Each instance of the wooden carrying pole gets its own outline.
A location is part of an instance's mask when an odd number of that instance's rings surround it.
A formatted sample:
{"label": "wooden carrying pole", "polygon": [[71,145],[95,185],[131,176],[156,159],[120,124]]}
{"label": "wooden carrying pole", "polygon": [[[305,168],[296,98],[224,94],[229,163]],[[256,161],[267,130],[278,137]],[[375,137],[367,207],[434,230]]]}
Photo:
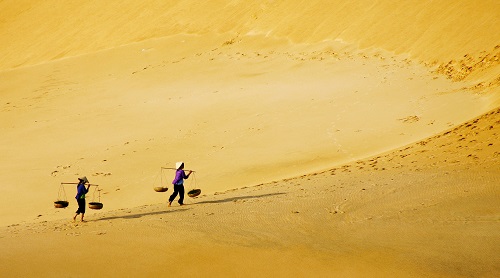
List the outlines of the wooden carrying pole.
{"label": "wooden carrying pole", "polygon": [[[61,184],[78,184],[80,183],[72,182],[61,182]],[[88,184],[87,185],[94,186],[98,186],[100,185],[94,184]]]}
{"label": "wooden carrying pole", "polygon": [[[166,167],[161,167],[161,169],[162,169],[177,170],[179,169]],[[182,170],[187,171],[196,172],[194,170],[184,169]]]}

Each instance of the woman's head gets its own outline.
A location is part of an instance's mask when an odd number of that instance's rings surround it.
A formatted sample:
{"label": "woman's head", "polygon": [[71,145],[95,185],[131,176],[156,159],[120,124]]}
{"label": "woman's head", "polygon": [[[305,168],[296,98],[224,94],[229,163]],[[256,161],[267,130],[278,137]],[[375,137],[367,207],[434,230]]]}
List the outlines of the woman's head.
{"label": "woman's head", "polygon": [[79,180],[85,183],[88,183],[89,182],[87,178],[85,177],[87,176],[83,176],[83,177],[78,178]]}
{"label": "woman's head", "polygon": [[181,160],[181,162],[177,162],[176,165],[175,164],[177,170],[182,169],[184,168],[184,164]]}

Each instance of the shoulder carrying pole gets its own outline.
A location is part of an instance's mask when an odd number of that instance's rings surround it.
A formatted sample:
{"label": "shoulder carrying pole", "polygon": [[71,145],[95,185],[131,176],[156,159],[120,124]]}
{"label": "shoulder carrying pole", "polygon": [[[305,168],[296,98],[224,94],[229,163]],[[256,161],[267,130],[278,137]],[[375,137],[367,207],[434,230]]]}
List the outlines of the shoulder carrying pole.
{"label": "shoulder carrying pole", "polygon": [[[161,167],[161,169],[178,170],[175,168],[165,167]],[[184,169],[182,170],[187,171],[196,172],[194,170]]]}
{"label": "shoulder carrying pole", "polygon": [[[72,182],[61,182],[61,186],[63,184],[78,184],[80,183]],[[88,184],[87,185],[94,186],[98,186],[100,185],[94,184]]]}

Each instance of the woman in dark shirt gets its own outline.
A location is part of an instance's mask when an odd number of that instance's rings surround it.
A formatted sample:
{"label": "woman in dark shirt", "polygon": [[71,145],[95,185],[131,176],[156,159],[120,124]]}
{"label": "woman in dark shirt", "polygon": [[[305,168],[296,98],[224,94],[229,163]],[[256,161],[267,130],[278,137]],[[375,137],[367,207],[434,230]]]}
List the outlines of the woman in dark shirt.
{"label": "woman in dark shirt", "polygon": [[76,198],[78,205],[78,209],[73,219],[75,221],[77,216],[81,213],[81,221],[84,222],[85,206],[86,206],[85,195],[89,190],[90,184],[88,184],[87,188],[85,188],[85,183],[89,183],[89,182],[87,178],[85,176],[80,178],[79,177],[79,182],[77,186],[77,194],[75,198]]}

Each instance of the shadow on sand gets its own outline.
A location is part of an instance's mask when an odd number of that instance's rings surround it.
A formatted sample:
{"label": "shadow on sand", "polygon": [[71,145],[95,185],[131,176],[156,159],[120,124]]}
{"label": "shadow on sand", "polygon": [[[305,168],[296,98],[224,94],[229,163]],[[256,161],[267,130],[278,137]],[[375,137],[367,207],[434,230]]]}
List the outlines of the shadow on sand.
{"label": "shadow on sand", "polygon": [[182,209],[169,210],[163,211],[159,211],[144,213],[135,214],[131,214],[115,216],[105,217],[94,220],[96,221],[108,220],[119,219],[133,219],[140,218],[144,216],[158,215],[167,214],[189,210],[190,209],[184,208]]}
{"label": "shadow on sand", "polygon": [[[175,209],[160,211],[149,212],[145,213],[129,214],[125,212],[120,212],[127,215],[122,215],[105,217],[94,220],[95,221],[101,221],[117,219],[133,219],[140,218],[144,216],[159,215],[164,215],[172,213],[181,212],[188,210],[188,208],[178,208],[180,209]],[[253,195],[245,196],[241,196],[223,199],[218,200],[206,201],[194,202],[191,204],[184,204],[187,205],[214,204],[232,202],[240,200],[269,197],[283,195],[287,193],[271,193],[269,194]]]}
{"label": "shadow on sand", "polygon": [[248,199],[261,198],[274,196],[283,195],[287,193],[268,193],[270,194],[255,195],[245,196],[241,196],[224,199],[218,200],[206,201],[194,202],[193,205],[198,204],[207,204],[220,203],[233,202],[235,201]]}

